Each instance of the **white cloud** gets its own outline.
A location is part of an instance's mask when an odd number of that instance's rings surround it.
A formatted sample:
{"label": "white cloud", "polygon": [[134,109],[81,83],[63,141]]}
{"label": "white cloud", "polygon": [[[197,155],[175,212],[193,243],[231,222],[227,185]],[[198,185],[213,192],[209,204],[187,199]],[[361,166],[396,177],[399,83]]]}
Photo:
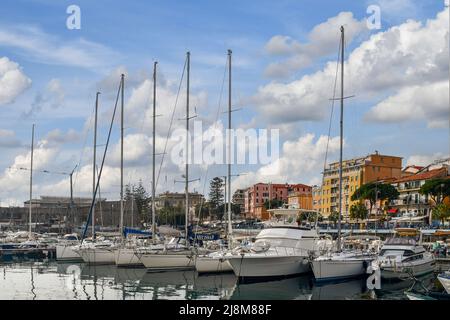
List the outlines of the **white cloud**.
{"label": "white cloud", "polygon": [[406,162],[406,165],[414,165],[425,166],[429,165],[436,160],[445,158],[449,157],[440,152],[438,152],[431,155],[413,155],[409,156]]}
{"label": "white cloud", "polygon": [[0,105],[2,105],[10,103],[31,85],[31,81],[23,72],[20,67],[17,63],[10,60],[6,57],[2,57],[0,60]]}
{"label": "white cloud", "polygon": [[[403,89],[408,87],[433,85],[448,80],[449,65],[448,60],[448,26],[449,22],[448,8],[437,14],[436,18],[428,20],[425,25],[415,21],[411,20],[382,32],[372,35],[369,40],[363,42],[349,54],[345,65],[346,75],[345,82],[346,94],[352,94],[356,93],[360,101],[368,101],[386,99],[386,95]],[[322,120],[326,114],[332,92],[336,71],[336,62],[329,62],[323,69],[312,74],[306,75],[299,79],[288,83],[272,82],[259,88],[257,92],[253,97],[253,101],[264,118],[273,123],[293,122],[301,120]],[[427,114],[443,114],[442,103],[432,103],[433,107],[427,106]],[[440,125],[430,121],[429,126]],[[390,113],[394,112],[396,108],[390,108]]]}
{"label": "white cloud", "polygon": [[36,94],[29,110],[22,113],[22,118],[28,118],[34,116],[42,111],[47,108],[50,112],[54,112],[54,110],[63,106],[65,97],[65,92],[63,88],[59,79],[51,79],[47,84],[44,89]]}
{"label": "white cloud", "polygon": [[449,85],[448,80],[427,85],[419,86],[412,86],[403,88],[394,95],[382,101],[372,108],[366,115],[366,120],[379,122],[396,123],[414,120],[427,120],[429,127],[435,127],[446,128],[449,124],[450,109],[449,108]]}
{"label": "white cloud", "polygon": [[283,61],[270,64],[265,71],[265,74],[270,77],[285,77],[295,72],[312,64],[317,58],[336,53],[340,34],[340,26],[343,24],[347,31],[346,34],[348,44],[358,35],[365,30],[366,26],[365,20],[357,21],[351,12],[342,12],[335,17],[330,18],[325,22],[319,24],[312,29],[308,36],[309,43],[301,43],[288,36],[276,35],[270,39],[265,48],[268,53],[274,55],[292,55],[291,57]]}
{"label": "white cloud", "polygon": [[[238,177],[233,182],[232,186],[233,190],[240,188],[245,188],[257,182],[287,183],[300,183],[311,184],[318,183],[317,178],[317,173],[321,171],[324,165],[327,142],[327,136],[321,136],[316,139],[314,134],[308,133],[295,140],[290,140],[283,142],[282,151],[279,159],[268,165],[260,167],[256,172],[246,172],[246,174]],[[339,149],[339,137],[332,137],[329,142],[328,151],[328,164]]]}
{"label": "white cloud", "polygon": [[47,64],[56,65],[63,65],[95,69],[111,64],[119,58],[119,55],[111,49],[103,45],[80,38],[69,41],[62,40],[52,35],[48,34],[36,27],[23,25],[14,27],[4,26],[0,27],[0,46],[5,46],[15,48],[19,50],[25,58]]}
{"label": "white cloud", "polygon": [[45,139],[48,143],[50,145],[54,145],[63,144],[69,142],[75,142],[79,140],[81,135],[77,131],[73,129],[69,129],[68,131],[64,133],[59,129],[54,129],[48,133]]}

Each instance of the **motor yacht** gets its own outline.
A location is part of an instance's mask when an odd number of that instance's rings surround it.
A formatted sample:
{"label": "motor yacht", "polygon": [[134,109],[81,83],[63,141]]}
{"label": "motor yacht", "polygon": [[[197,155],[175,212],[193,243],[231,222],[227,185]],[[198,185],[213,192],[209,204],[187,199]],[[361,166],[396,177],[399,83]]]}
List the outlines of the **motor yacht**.
{"label": "motor yacht", "polygon": [[421,235],[418,230],[409,228],[405,228],[401,229],[396,229],[396,236],[393,237],[386,240],[382,247],[378,257],[372,264],[374,268],[379,268],[381,272],[381,278],[386,279],[400,279],[419,276],[433,272],[435,265],[435,260],[432,253],[426,251],[421,242]]}

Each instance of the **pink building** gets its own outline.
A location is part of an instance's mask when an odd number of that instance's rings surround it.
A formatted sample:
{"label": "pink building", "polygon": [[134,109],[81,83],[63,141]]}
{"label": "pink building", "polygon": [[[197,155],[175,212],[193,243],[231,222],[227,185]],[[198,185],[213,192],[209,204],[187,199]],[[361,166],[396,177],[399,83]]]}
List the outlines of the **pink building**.
{"label": "pink building", "polygon": [[288,202],[288,195],[290,192],[294,192],[298,194],[312,194],[312,187],[302,184],[278,184],[258,183],[246,189],[244,197],[245,205],[245,216],[251,218],[255,218],[255,208],[258,207],[263,206],[265,202],[269,200],[278,199],[286,203]]}

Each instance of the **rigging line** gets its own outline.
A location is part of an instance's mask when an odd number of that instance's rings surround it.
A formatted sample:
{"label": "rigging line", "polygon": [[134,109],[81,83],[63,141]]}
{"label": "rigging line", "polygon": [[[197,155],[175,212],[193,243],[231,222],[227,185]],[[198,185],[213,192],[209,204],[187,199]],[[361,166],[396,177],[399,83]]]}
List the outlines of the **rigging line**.
{"label": "rigging line", "polygon": [[[101,165],[99,174],[98,174],[96,186],[94,192],[93,198],[91,203],[89,212],[88,216],[82,236],[81,244],[85,238],[90,221],[91,221],[93,208],[95,203],[97,191],[98,191],[100,181],[105,161],[107,151],[111,135],[112,129],[114,124],[114,120],[116,112],[120,94],[121,90],[123,90],[122,84],[121,80],[119,87],[114,108],[110,125],[107,139],[104,151]],[[93,237],[94,239],[94,234]]]}
{"label": "rigging line", "polygon": [[[219,117],[220,117],[221,111],[221,106],[224,88],[228,66],[228,55],[226,60],[223,77],[220,94],[219,96],[218,107],[216,117],[216,119],[214,123],[214,129],[216,129]],[[206,169],[204,177],[203,188],[202,193],[205,194],[207,178],[209,170],[209,163],[206,167]],[[199,220],[201,217],[204,200],[204,197],[203,197],[200,202],[199,213]],[[196,241],[196,237],[197,233],[195,233],[195,239]]]}
{"label": "rigging line", "polygon": [[164,149],[161,160],[155,185],[155,194],[157,188],[160,176],[160,174],[165,157],[166,152],[167,150],[167,146],[172,126],[179,97],[179,96],[183,81],[187,63],[187,58],[186,58],[183,69],[182,74],[178,88],[177,94],[172,112],[171,118],[169,126],[167,133]]}
{"label": "rigging line", "polygon": [[78,163],[77,168],[74,179],[73,180],[73,189],[75,189],[76,184],[78,176],[78,172],[79,173],[81,169],[81,165],[82,159],[83,158],[86,146],[89,133],[90,133],[91,127],[93,120],[93,115],[95,111],[95,107],[94,105],[91,113],[89,125],[85,135],[85,137],[82,150],[80,156]]}
{"label": "rigging line", "polygon": [[321,197],[321,208],[323,205],[324,184],[325,176],[325,172],[327,163],[328,153],[329,144],[331,132],[332,123],[334,108],[336,91],[337,83],[337,79],[339,66],[339,62],[341,47],[341,42],[339,42],[338,55],[337,59],[335,77],[333,91],[333,98],[331,102],[331,110],[329,123],[327,141],[325,154],[324,165],[322,176]]}

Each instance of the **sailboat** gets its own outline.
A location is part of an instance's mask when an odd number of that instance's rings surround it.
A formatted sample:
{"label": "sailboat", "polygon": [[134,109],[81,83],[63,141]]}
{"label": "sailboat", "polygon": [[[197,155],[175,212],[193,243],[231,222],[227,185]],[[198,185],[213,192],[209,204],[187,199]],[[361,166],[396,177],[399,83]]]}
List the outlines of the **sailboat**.
{"label": "sailboat", "polygon": [[[228,174],[226,178],[225,185],[228,181],[228,250],[223,249],[219,251],[217,251],[204,255],[197,255],[195,259],[195,267],[198,273],[209,273],[232,272],[233,270],[228,260],[224,258],[225,255],[230,254],[229,252],[232,246],[232,235],[231,212],[231,202],[230,196],[231,192],[230,188],[231,170],[231,161],[228,161]],[[229,89],[228,112],[228,129],[231,130],[231,65],[232,51],[228,49],[228,71]],[[227,144],[229,148],[228,153],[230,155],[231,142]],[[225,199],[225,203],[227,203],[227,199]]]}
{"label": "sailboat", "polygon": [[[95,228],[94,209],[96,193],[100,178],[100,173],[97,179],[97,184],[95,181],[96,173],[95,175],[96,164],[95,161],[93,166],[94,182],[93,203],[92,210],[92,242],[85,242],[73,249],[80,255],[84,262],[91,264],[115,264],[115,256],[114,251],[117,245],[114,241],[102,239],[95,239]],[[120,88],[121,100],[121,180],[120,203],[120,225],[119,229],[121,237],[123,237],[123,160],[123,149],[124,117],[124,73],[121,76]],[[96,158],[95,152],[96,144],[96,128],[97,120],[98,98],[98,94],[97,92],[96,107],[94,142],[94,162]],[[109,143],[109,136],[108,141]]]}
{"label": "sailboat", "polygon": [[[189,140],[189,120],[191,119],[189,113],[189,99],[190,63],[190,52],[187,52],[186,57],[187,84],[186,86],[187,90],[186,107],[186,157],[185,172],[184,176],[185,180],[185,194],[186,198],[185,209],[185,241],[184,245],[173,248],[166,247],[162,250],[155,250],[151,247],[147,250],[136,250],[136,254],[145,267],[149,270],[160,271],[190,269],[194,269],[194,253],[189,246],[188,237],[189,205],[189,190],[188,186],[189,182]],[[153,220],[153,232],[155,232],[155,221]],[[154,210],[153,212],[153,218],[154,220]],[[154,192],[154,187],[152,191]]]}
{"label": "sailboat", "polygon": [[[139,257],[136,253],[136,250],[141,251],[141,248],[138,248],[137,242],[127,241],[121,246],[115,249],[114,254],[116,266],[123,267],[143,266],[143,264]],[[153,140],[152,145],[153,151],[152,157],[153,161],[152,166],[152,239],[155,240],[156,238],[155,209],[155,165],[155,145],[156,143],[155,138],[156,130],[155,132],[156,118],[156,79],[157,63],[155,60],[154,64],[153,75]],[[132,199],[132,209],[133,207],[133,203],[134,199]],[[161,249],[158,247],[154,247],[154,248]]]}
{"label": "sailboat", "polygon": [[340,113],[340,150],[339,173],[339,214],[338,227],[337,250],[317,257],[312,259],[311,265],[316,281],[325,281],[351,278],[360,276],[366,273],[366,269],[376,257],[376,253],[369,251],[342,250],[341,227],[342,205],[342,165],[343,143],[343,118],[344,94],[344,49],[345,45],[344,38],[344,27],[341,25],[341,95],[340,100],[341,104]]}

